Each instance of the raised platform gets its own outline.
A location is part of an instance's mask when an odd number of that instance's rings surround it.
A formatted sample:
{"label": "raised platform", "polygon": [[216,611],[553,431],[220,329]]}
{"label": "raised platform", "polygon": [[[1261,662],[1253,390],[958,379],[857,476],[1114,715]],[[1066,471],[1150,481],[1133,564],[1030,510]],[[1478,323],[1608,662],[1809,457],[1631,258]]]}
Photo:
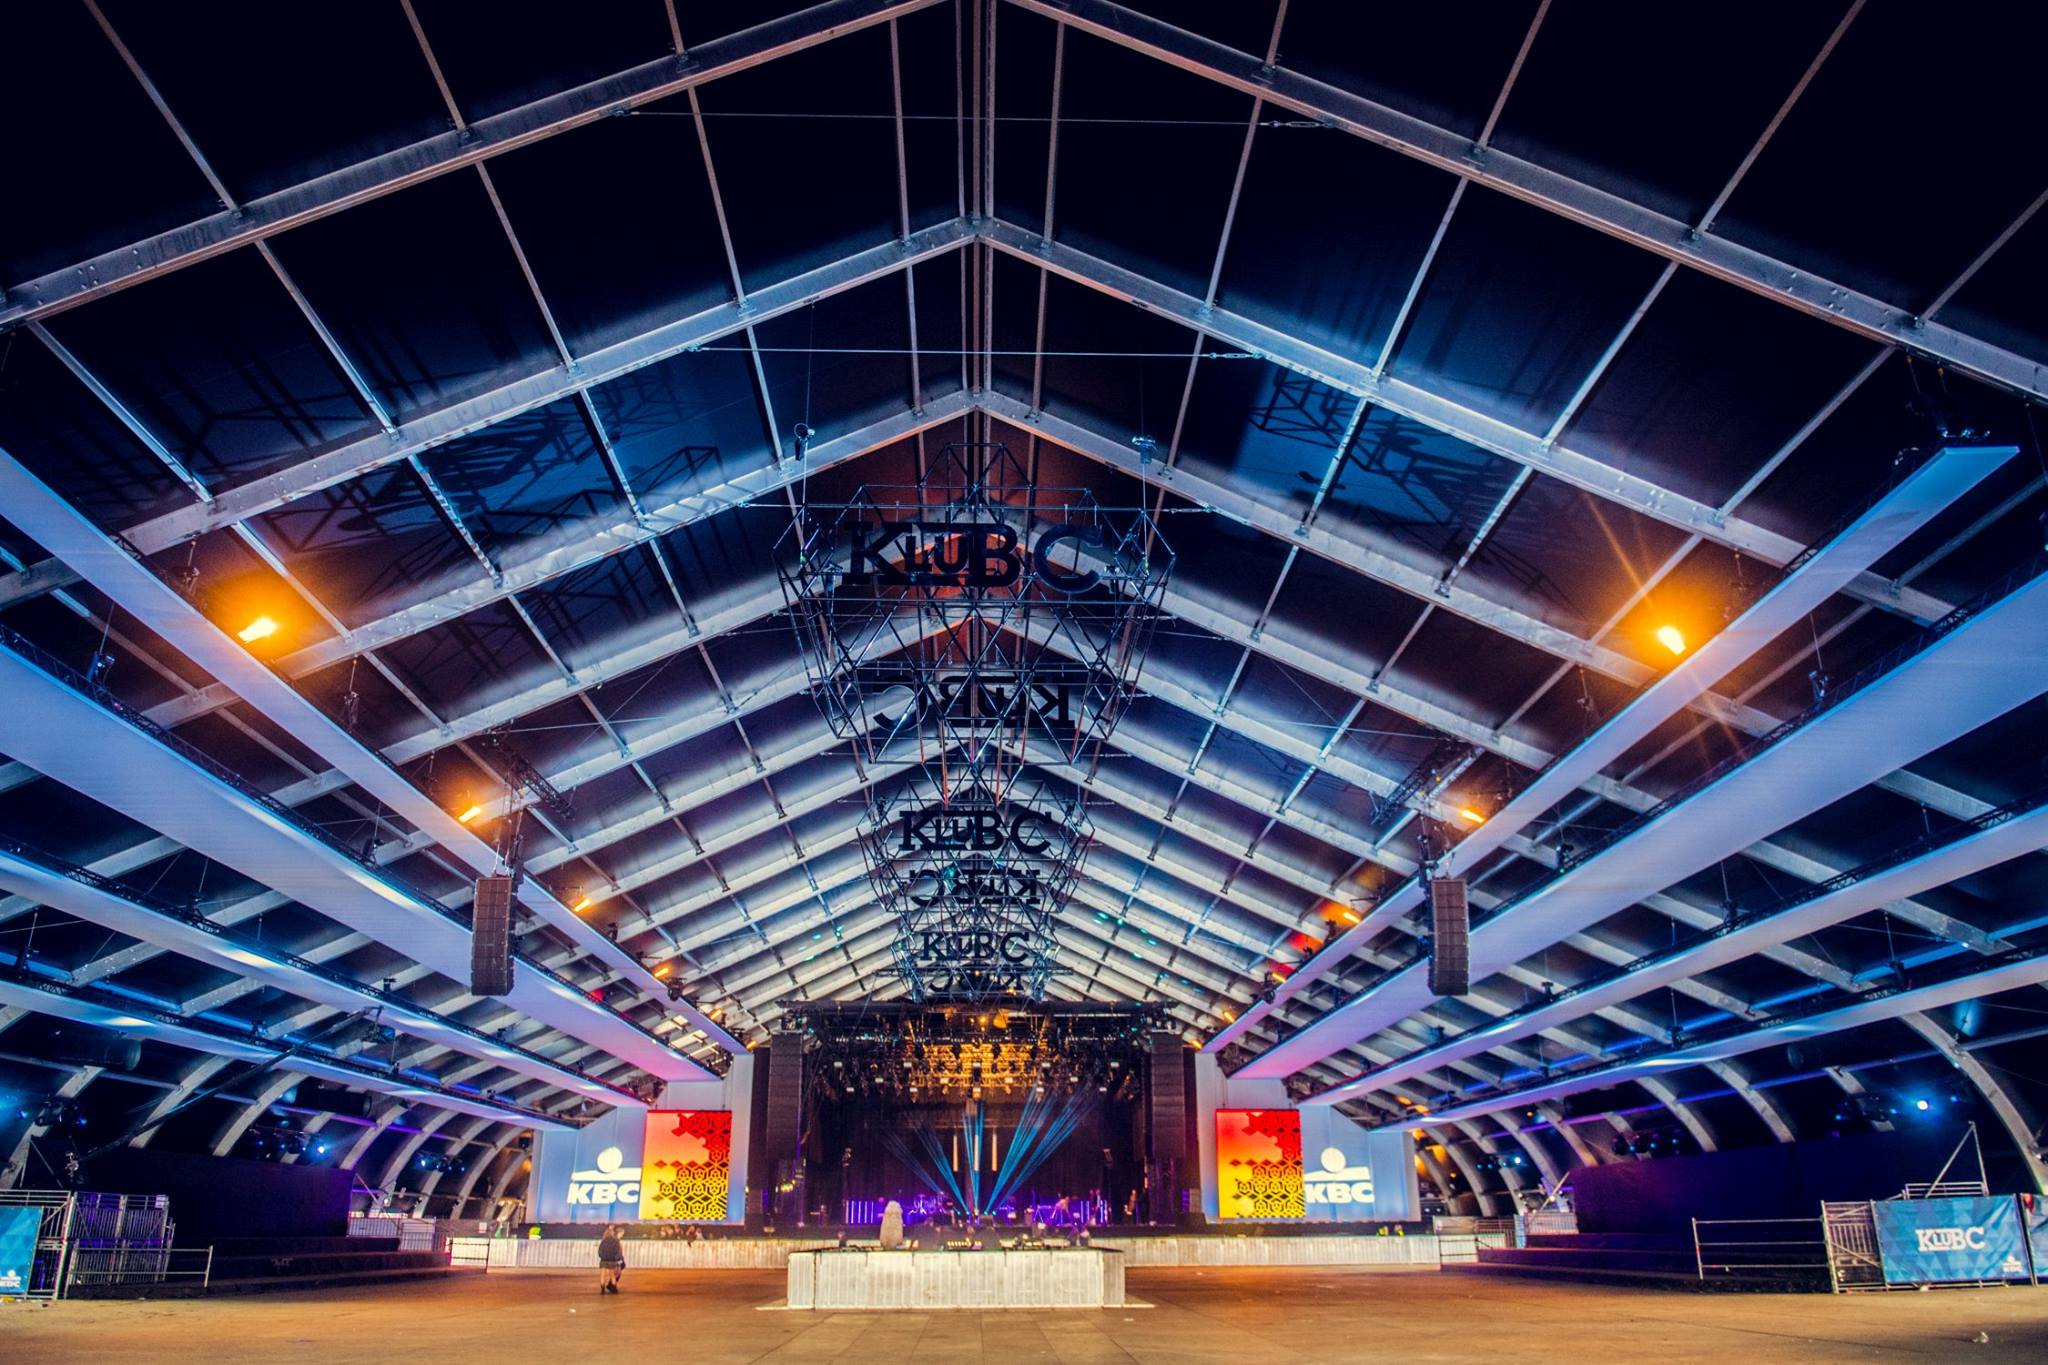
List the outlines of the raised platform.
{"label": "raised platform", "polygon": [[1532,1235],[1522,1247],[1479,1248],[1473,1263],[1444,1265],[1446,1271],[1573,1280],[1589,1283],[1650,1285],[1664,1288],[1780,1292],[1825,1291],[1831,1287],[1825,1264],[1804,1267],[1784,1265],[1702,1276],[1691,1241],[1666,1234],[1580,1234]]}
{"label": "raised platform", "polygon": [[844,1249],[796,1252],[788,1257],[787,1306],[792,1309],[845,1310],[898,1310],[1121,1307],[1125,1305],[1123,1256],[1120,1252],[1093,1247],[1031,1250],[932,1251]]}
{"label": "raised platform", "polygon": [[[1123,1252],[1126,1266],[1330,1265],[1335,1266],[1436,1266],[1444,1260],[1472,1259],[1475,1241],[1472,1237],[1341,1235],[1249,1235],[1214,1232],[1200,1235],[1125,1236],[1097,1234],[1093,1248]],[[722,1237],[701,1241],[628,1237],[623,1245],[629,1268],[694,1270],[783,1268],[794,1253],[832,1249],[832,1238]],[[456,1265],[488,1266],[491,1271],[596,1270],[596,1236],[571,1237],[511,1238],[458,1237],[448,1241]]]}

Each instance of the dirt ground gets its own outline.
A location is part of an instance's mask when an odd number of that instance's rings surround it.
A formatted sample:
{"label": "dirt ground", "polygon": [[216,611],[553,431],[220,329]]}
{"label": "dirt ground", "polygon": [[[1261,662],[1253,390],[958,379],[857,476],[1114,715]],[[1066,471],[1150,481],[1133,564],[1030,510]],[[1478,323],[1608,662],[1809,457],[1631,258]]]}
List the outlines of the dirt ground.
{"label": "dirt ground", "polygon": [[1128,1291],[1151,1307],[1106,1310],[872,1313],[763,1311],[783,1293],[781,1271],[629,1272],[623,1295],[602,1297],[583,1274],[502,1273],[444,1282],[216,1299],[0,1305],[0,1359],[9,1365],[213,1362],[570,1361],[591,1365],[659,1359],[687,1362],[1008,1362],[1316,1365],[1392,1357],[1407,1362],[1741,1362],[1887,1360],[2048,1361],[2048,1287],[1845,1296],[1702,1294],[1397,1270],[1309,1268],[1132,1269]]}

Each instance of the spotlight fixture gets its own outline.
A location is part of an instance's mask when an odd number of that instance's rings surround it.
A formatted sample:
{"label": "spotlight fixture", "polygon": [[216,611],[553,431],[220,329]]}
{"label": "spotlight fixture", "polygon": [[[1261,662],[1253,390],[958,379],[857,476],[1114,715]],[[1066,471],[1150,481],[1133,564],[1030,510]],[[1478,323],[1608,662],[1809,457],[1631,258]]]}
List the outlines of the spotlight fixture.
{"label": "spotlight fixture", "polygon": [[1456,812],[1459,818],[1469,824],[1476,825],[1482,824],[1485,818],[1480,812],[1468,806],[1460,806]]}
{"label": "spotlight fixture", "polygon": [[1657,628],[1654,634],[1656,640],[1666,649],[1674,655],[1682,655],[1687,650],[1687,642],[1681,630],[1674,625],[1667,624]]}
{"label": "spotlight fixture", "polygon": [[472,824],[484,815],[486,807],[480,804],[470,806],[458,815],[458,821],[465,825]]}
{"label": "spotlight fixture", "polygon": [[272,618],[266,615],[259,615],[237,632],[237,637],[245,643],[253,644],[276,635],[279,629],[278,623]]}

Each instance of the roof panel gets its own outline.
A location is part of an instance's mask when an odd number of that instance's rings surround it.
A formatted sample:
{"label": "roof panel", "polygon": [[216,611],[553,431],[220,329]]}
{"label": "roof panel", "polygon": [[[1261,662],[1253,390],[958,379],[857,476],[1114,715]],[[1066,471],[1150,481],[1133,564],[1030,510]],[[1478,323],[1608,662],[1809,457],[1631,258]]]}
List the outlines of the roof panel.
{"label": "roof panel", "polygon": [[1569,447],[1710,505],[1722,505],[1877,353],[1877,348],[1825,323],[1799,315],[1755,295],[1681,269],[1651,306],[1560,439]]}
{"label": "roof panel", "polygon": [[453,173],[339,213],[277,238],[273,249],[382,402],[401,419],[556,363],[551,343],[481,181],[470,175]]}
{"label": "roof panel", "polygon": [[[741,275],[747,288],[756,289],[896,238],[899,224],[893,92],[886,29],[877,25],[705,85],[698,95]],[[781,175],[756,174],[759,167],[779,167]]]}
{"label": "roof panel", "polygon": [[1191,472],[1226,485],[1297,519],[1304,517],[1333,462],[1359,402],[1355,398],[1269,362],[1247,359],[1203,361],[1196,366],[1178,448],[1179,462]]}
{"label": "roof panel", "polygon": [[11,285],[205,216],[223,207],[83,5],[22,5],[0,10],[0,48],[17,54],[34,53],[0,87],[0,127],[36,130],[36,136],[10,138],[11,178],[22,189],[0,220],[0,272]]}
{"label": "roof panel", "polygon": [[401,8],[326,3],[274,4],[264,0],[227,0],[191,10],[139,0],[105,0],[102,10],[216,172],[237,197],[246,202],[449,130],[452,122]]}
{"label": "roof panel", "polygon": [[1731,178],[1847,8],[1840,0],[1789,7],[1762,0],[1735,0],[1674,31],[1670,15],[1650,6],[1553,5],[1547,12],[1490,145],[1522,157],[1694,223]]}
{"label": "roof panel", "polygon": [[269,548],[344,622],[357,626],[452,585],[476,579],[483,572],[412,469],[404,464],[389,466],[319,491],[248,522]]}
{"label": "roof panel", "polygon": [[470,122],[644,63],[675,55],[662,0],[621,0],[591,9],[568,9],[538,0],[413,0],[420,22],[459,108]]}
{"label": "roof panel", "polygon": [[[2030,90],[2033,54],[2048,38],[2048,17],[2038,7],[2006,5],[1995,0],[1966,0],[1937,8],[1879,5],[1860,14],[1717,219],[1716,230],[1733,239],[1909,309],[1924,306],[2002,232],[2048,181],[2048,151]],[[1962,195],[1901,195],[1898,177],[1908,169],[1938,167],[1945,181],[1970,188]],[[1930,108],[1967,109],[1966,125],[1928,118]],[[1921,73],[1910,97],[1900,90],[1897,75],[1902,69]]]}
{"label": "roof panel", "polygon": [[581,355],[731,300],[734,294],[695,128],[685,103],[669,100],[642,108],[629,116],[606,118],[493,159],[489,171],[550,310],[572,352]]}
{"label": "roof panel", "polygon": [[1468,189],[1454,214],[1390,365],[1393,373],[1439,391],[1502,421],[1541,432],[1555,419],[1651,287],[1661,267],[1654,257],[1542,210],[1486,190]]}
{"label": "roof panel", "polygon": [[1360,33],[1357,8],[1348,0],[1291,0],[1280,41],[1279,62],[1307,75],[1471,137],[1481,129],[1507,77],[1538,6],[1531,0],[1497,3],[1470,0],[1413,7],[1379,7],[1372,12],[1370,34]]}
{"label": "roof panel", "polygon": [[344,439],[374,430],[374,420],[273,272],[256,252],[243,249],[51,318],[49,332],[128,407],[143,426],[212,491],[239,484]]}
{"label": "roof panel", "polygon": [[1100,39],[1069,33],[1065,46],[1060,109],[1061,131],[1054,225],[1056,239],[1198,296],[1207,294],[1233,185],[1233,169],[1249,127],[1251,99]]}
{"label": "roof panel", "polygon": [[1456,182],[1450,175],[1336,130],[1282,117],[1263,123],[1255,137],[1218,292],[1217,304],[1351,359],[1376,365],[1448,204]]}

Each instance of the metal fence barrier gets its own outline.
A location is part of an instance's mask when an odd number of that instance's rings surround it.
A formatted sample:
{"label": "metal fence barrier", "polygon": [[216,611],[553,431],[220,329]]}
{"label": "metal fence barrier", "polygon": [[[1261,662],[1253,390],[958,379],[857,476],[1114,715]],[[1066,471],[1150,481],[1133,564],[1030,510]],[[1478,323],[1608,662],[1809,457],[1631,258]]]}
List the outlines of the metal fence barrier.
{"label": "metal fence barrier", "polygon": [[76,1247],[71,1250],[65,1295],[90,1298],[106,1296],[109,1291],[140,1285],[195,1285],[202,1291],[210,1284],[214,1248]]}
{"label": "metal fence barrier", "polygon": [[4,1296],[32,1299],[53,1299],[59,1296],[63,1285],[71,1228],[77,1197],[71,1191],[0,1190],[0,1207],[32,1207],[40,1210],[40,1218],[28,1283],[20,1286],[8,1286],[0,1291]]}
{"label": "metal fence barrier", "polygon": [[1775,1219],[1692,1219],[1692,1228],[1697,1272],[1701,1280],[1722,1279],[1778,1280],[1831,1277],[1827,1237],[1821,1218],[1779,1218]]}

